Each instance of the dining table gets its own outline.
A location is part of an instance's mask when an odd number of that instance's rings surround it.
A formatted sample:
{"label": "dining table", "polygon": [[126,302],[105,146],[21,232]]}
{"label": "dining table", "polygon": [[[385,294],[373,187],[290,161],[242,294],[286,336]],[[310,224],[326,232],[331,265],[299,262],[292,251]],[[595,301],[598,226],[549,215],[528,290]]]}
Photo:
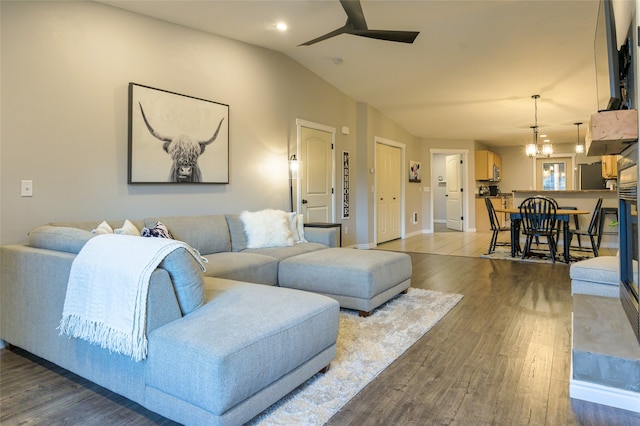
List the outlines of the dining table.
{"label": "dining table", "polygon": [[[556,216],[558,221],[562,222],[563,244],[563,258],[566,264],[570,262],[570,255],[569,224],[570,218],[574,215],[582,215],[589,214],[592,212],[585,210],[558,209],[556,212]],[[516,250],[519,245],[519,234],[521,215],[519,208],[500,208],[496,207],[495,212],[506,213],[510,215],[511,247],[511,256],[516,257]]]}

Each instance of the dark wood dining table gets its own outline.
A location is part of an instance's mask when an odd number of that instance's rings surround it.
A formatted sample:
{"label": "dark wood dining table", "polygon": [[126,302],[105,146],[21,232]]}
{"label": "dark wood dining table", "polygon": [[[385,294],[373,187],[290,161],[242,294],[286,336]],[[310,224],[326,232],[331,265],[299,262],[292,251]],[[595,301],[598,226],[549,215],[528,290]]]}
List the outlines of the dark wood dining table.
{"label": "dark wood dining table", "polygon": [[[558,209],[556,212],[557,220],[563,222],[563,258],[566,264],[570,262],[569,222],[572,215],[580,215],[589,214],[592,212],[585,210],[572,210]],[[510,215],[511,227],[511,256],[516,258],[516,248],[518,247],[519,237],[519,228],[521,216],[519,208],[495,208],[495,212],[507,213]]]}

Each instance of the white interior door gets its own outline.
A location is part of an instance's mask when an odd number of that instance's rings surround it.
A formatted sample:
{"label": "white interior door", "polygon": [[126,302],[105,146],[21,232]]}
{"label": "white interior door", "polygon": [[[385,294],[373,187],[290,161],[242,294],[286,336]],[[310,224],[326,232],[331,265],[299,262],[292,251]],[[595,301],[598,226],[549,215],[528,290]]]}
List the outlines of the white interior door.
{"label": "white interior door", "polygon": [[302,126],[300,130],[300,157],[302,161],[302,176],[300,180],[300,211],[304,216],[304,222],[334,222],[333,211],[333,142],[334,134],[327,131]]}
{"label": "white interior door", "polygon": [[449,229],[463,231],[463,221],[462,190],[463,186],[462,175],[462,154],[446,155],[446,164],[445,168],[446,180],[446,205],[447,227]]}
{"label": "white interior door", "polygon": [[402,184],[401,149],[396,147],[380,143],[376,143],[376,238],[378,244],[401,237],[401,188]]}

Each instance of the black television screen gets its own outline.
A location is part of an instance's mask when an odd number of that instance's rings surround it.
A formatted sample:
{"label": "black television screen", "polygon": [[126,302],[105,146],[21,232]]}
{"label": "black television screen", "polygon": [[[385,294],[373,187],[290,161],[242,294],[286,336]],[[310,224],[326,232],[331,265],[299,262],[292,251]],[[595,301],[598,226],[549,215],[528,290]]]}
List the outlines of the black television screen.
{"label": "black television screen", "polygon": [[615,20],[611,0],[600,0],[594,43],[594,48],[596,72],[597,100],[597,106],[600,111],[604,110],[619,109],[622,103],[622,97],[620,84],[619,65],[619,53],[617,47]]}

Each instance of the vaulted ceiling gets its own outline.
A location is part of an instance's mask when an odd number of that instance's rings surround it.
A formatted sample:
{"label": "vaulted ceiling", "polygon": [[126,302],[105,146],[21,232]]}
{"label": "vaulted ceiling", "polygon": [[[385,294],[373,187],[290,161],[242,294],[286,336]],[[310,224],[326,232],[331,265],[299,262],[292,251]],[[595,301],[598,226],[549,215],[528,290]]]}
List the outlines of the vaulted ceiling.
{"label": "vaulted ceiling", "polygon": [[[553,143],[574,143],[577,137],[575,122],[588,122],[589,116],[597,110],[594,52],[594,38],[599,2],[595,0],[506,0],[441,1],[429,0],[398,1],[362,0],[362,7],[369,29],[409,30],[421,32],[413,44],[389,42],[343,34],[309,46],[298,45],[345,25],[346,14],[338,0],[236,1],[138,0],[104,1],[106,4],[284,53],[356,100],[370,104],[416,136],[424,138],[478,140],[493,146],[523,145],[532,138],[531,127],[534,123],[534,94],[539,94],[538,121],[541,133],[548,134]],[[276,24],[281,21],[289,25],[286,32],[277,31]]]}

